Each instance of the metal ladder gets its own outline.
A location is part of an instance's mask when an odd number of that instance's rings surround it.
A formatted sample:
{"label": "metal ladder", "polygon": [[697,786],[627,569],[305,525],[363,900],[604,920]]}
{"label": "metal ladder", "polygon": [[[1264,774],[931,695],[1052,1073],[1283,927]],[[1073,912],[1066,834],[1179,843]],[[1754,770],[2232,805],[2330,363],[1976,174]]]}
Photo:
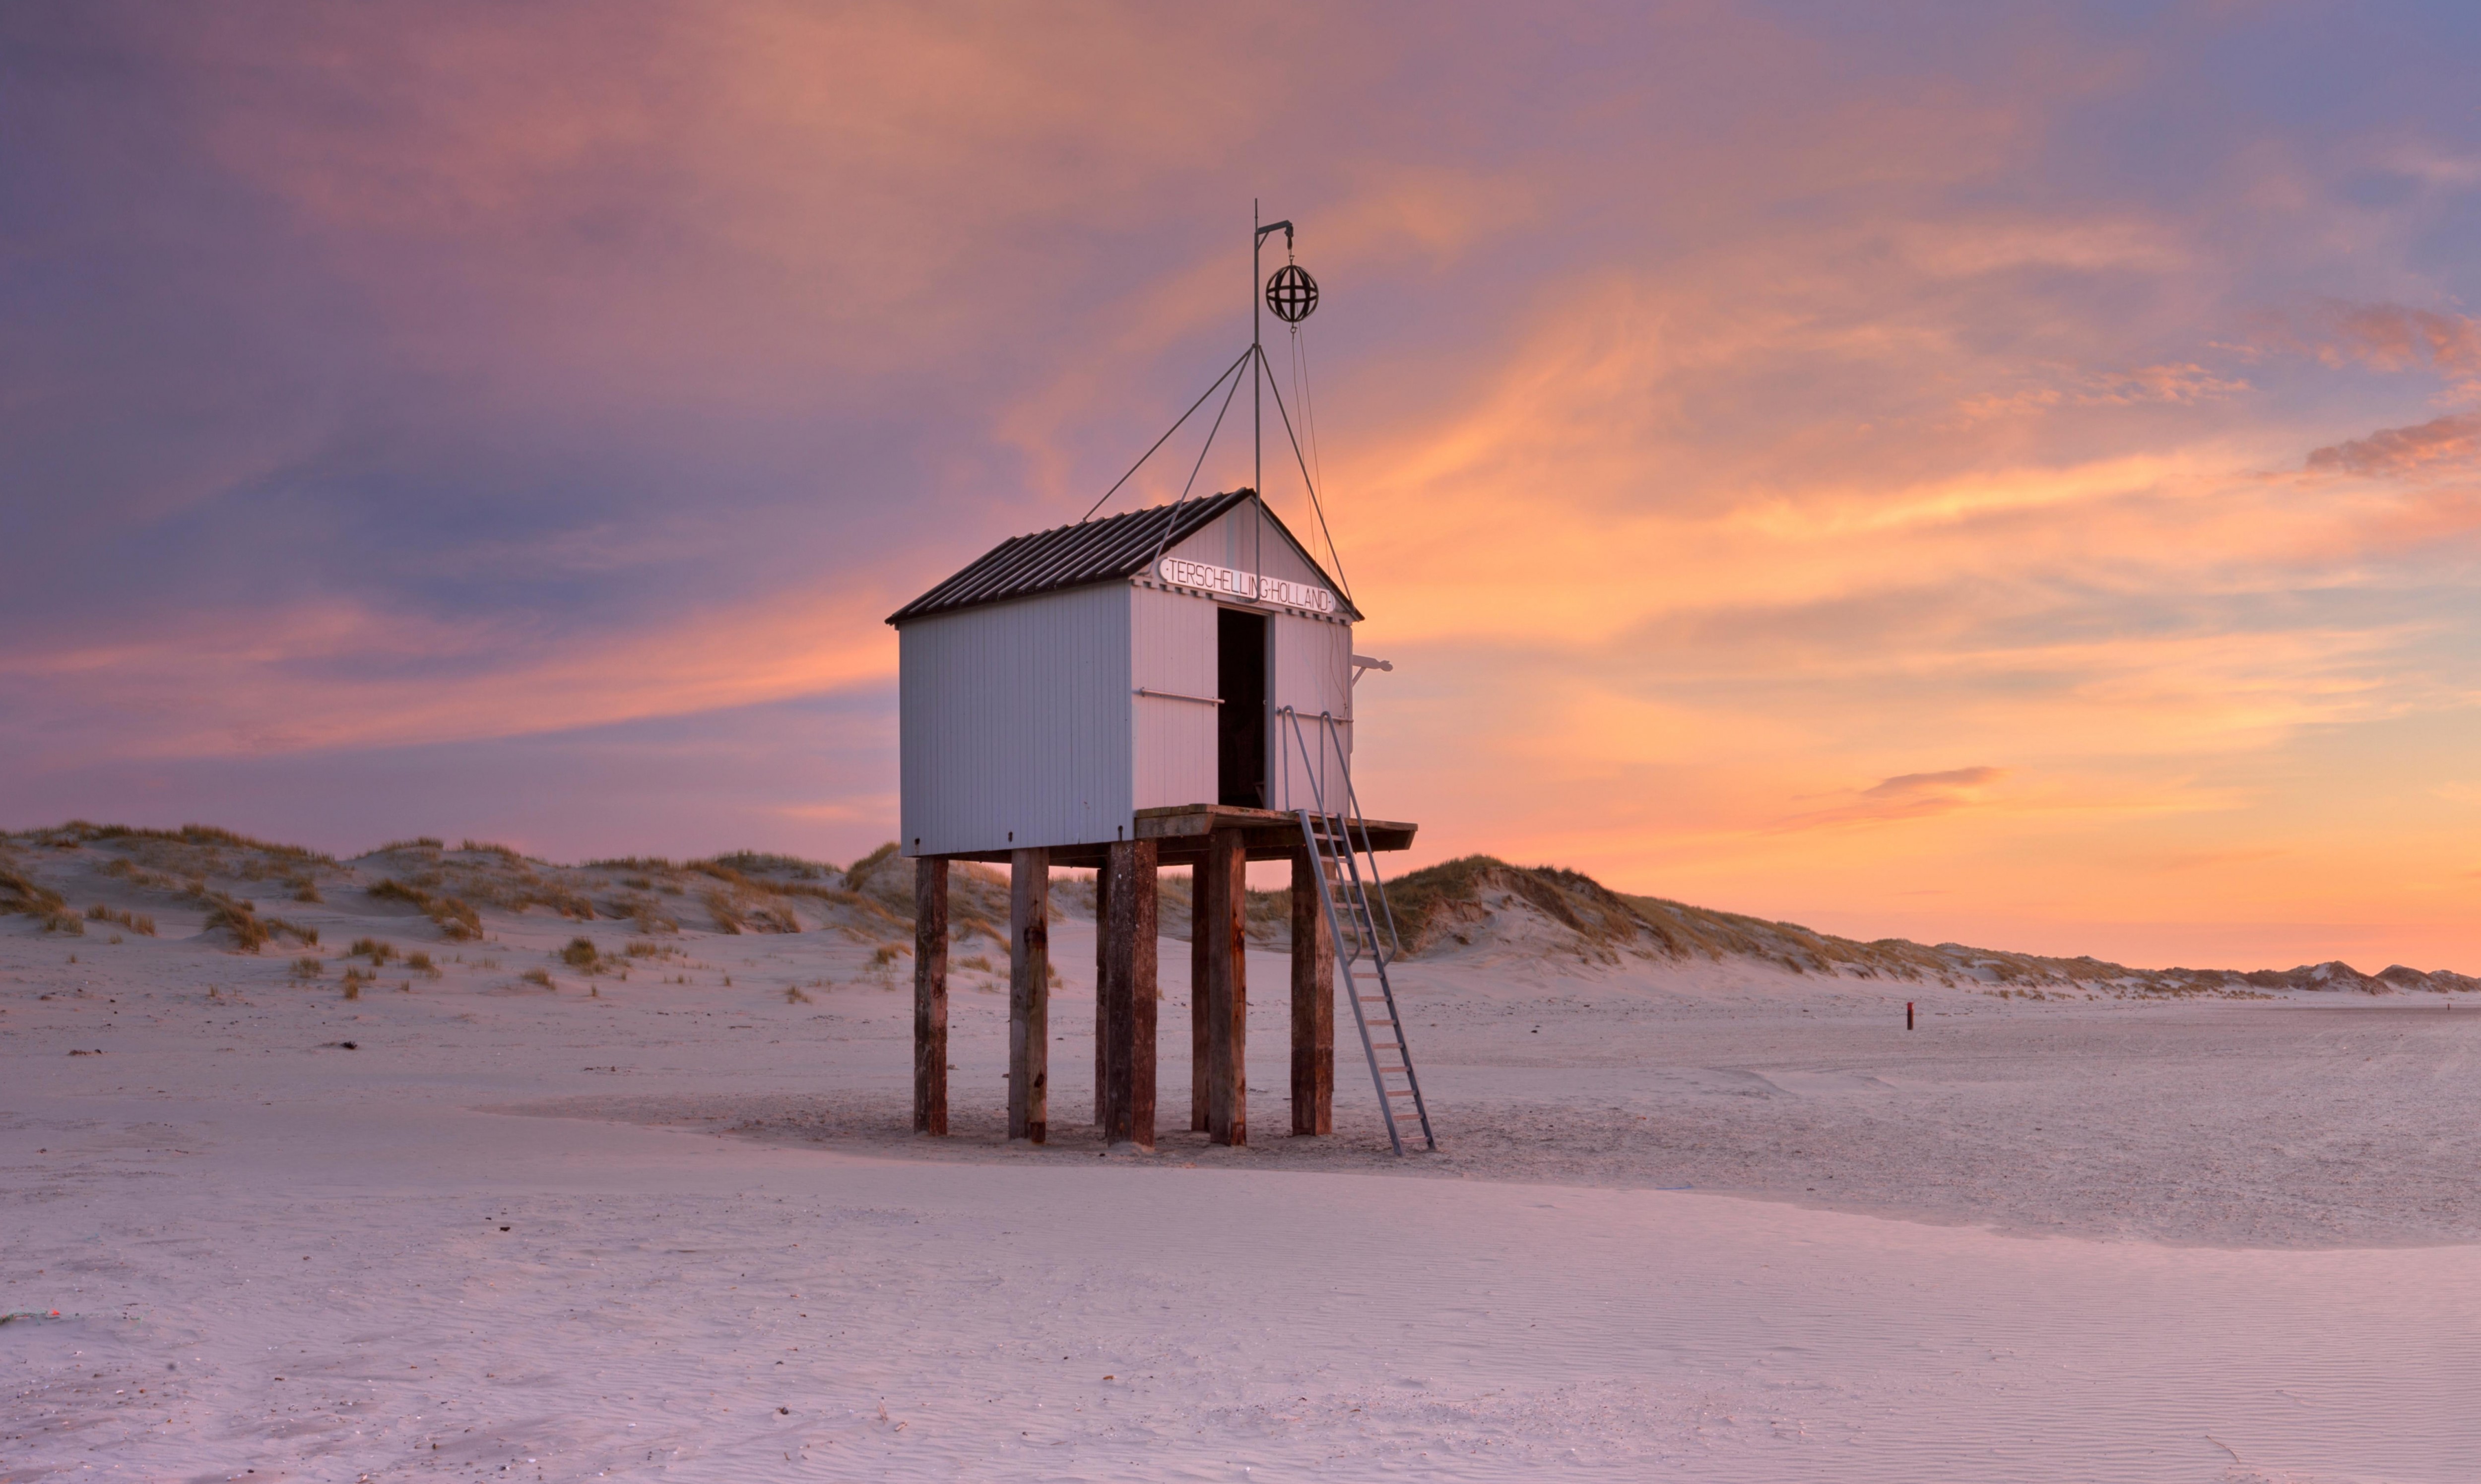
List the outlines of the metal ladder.
{"label": "metal ladder", "polygon": [[[1425,1147],[1435,1151],[1436,1143],[1407,1042],[1402,1018],[1388,974],[1388,966],[1400,952],[1400,944],[1366,828],[1357,846],[1351,832],[1362,818],[1338,723],[1332,713],[1320,713],[1313,722],[1320,741],[1314,751],[1303,733],[1303,717],[1291,706],[1276,712],[1288,724],[1294,754],[1300,759],[1313,794],[1313,807],[1294,809],[1313,863],[1335,953],[1340,985],[1352,1011],[1394,1153],[1404,1155],[1404,1131],[1397,1111],[1398,1102],[1409,1102]],[[1332,752],[1342,783],[1341,810],[1329,810],[1321,763]],[[1364,994],[1364,973],[1375,983],[1377,994]],[[1393,1040],[1376,1040],[1372,1031],[1393,1031]],[[1373,1020],[1366,1006],[1380,1006],[1382,1017]]]}

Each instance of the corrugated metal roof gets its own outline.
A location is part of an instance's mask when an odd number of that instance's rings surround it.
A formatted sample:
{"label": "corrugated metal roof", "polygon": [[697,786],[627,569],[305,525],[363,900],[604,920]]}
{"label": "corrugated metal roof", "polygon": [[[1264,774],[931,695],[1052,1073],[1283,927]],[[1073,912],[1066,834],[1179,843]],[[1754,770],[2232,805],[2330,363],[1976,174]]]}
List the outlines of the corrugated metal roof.
{"label": "corrugated metal roof", "polygon": [[[934,613],[1103,582],[1126,581],[1144,573],[1158,551],[1167,552],[1254,495],[1246,487],[1188,503],[1157,507],[1010,538],[889,616],[891,625]],[[1264,514],[1307,558],[1307,552],[1268,509]],[[1338,590],[1340,603],[1349,616],[1360,617]],[[1326,576],[1313,560],[1312,569]]]}

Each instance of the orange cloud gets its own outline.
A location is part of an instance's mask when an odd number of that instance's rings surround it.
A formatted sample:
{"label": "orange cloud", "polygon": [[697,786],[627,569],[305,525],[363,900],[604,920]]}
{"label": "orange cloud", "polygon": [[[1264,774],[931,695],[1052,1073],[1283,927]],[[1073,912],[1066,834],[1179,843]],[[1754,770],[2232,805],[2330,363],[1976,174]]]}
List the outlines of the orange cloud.
{"label": "orange cloud", "polygon": [[1972,768],[1893,776],[1858,793],[1852,803],[1785,819],[1770,827],[1775,833],[1882,823],[1933,817],[1978,805],[1985,800],[1985,787],[2007,775],[2007,769],[1990,767]]}
{"label": "orange cloud", "polygon": [[0,674],[78,712],[144,717],[145,725],[114,738],[112,750],[135,757],[177,757],[424,743],[528,735],[742,706],[893,680],[894,641],[879,620],[892,603],[877,593],[776,601],[703,614],[649,632],[546,640],[487,618],[445,622],[390,614],[347,602],[279,610],[113,641],[0,653]]}

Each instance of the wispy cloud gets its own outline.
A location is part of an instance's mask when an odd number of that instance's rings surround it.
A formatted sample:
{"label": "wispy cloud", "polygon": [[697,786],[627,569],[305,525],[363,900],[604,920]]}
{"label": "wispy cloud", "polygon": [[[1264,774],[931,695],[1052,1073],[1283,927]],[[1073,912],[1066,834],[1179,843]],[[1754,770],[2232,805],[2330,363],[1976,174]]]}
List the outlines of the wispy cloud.
{"label": "wispy cloud", "polygon": [[452,624],[344,603],[264,612],[179,631],[0,654],[0,671],[16,689],[12,741],[35,762],[91,758],[97,747],[134,758],[244,755],[510,738],[754,705],[893,679],[895,644],[878,620],[888,603],[875,597],[777,601],[708,613],[643,631],[553,637],[482,616]]}
{"label": "wispy cloud", "polygon": [[2125,371],[2082,373],[2061,369],[2050,382],[2004,393],[1987,392],[1971,395],[1958,404],[1959,412],[1968,420],[2012,417],[2053,408],[2076,407],[2127,407],[2147,404],[2195,404],[2235,397],[2255,389],[2247,379],[2190,361],[2139,367]]}
{"label": "wispy cloud", "polygon": [[2383,372],[2433,371],[2465,389],[2481,384],[2481,320],[2456,312],[2385,302],[2356,303],[2330,302],[2299,315],[2277,338],[2306,351],[2330,367],[2361,366]]}
{"label": "wispy cloud", "polygon": [[1984,766],[1936,771],[1895,775],[1856,793],[1850,802],[1831,808],[1804,813],[1779,820],[1770,828],[1779,833],[1886,823],[1935,817],[1989,802],[1992,786],[2007,775],[2008,769]]}

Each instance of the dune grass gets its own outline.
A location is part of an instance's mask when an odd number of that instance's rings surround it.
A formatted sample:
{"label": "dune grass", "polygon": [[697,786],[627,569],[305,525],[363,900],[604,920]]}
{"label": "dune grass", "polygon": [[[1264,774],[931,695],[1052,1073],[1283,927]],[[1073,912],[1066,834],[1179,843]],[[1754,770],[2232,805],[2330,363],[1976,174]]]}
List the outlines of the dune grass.
{"label": "dune grass", "polygon": [[120,825],[99,825],[84,820],[72,820],[53,829],[34,833],[46,844],[73,841],[83,843],[124,841],[154,841],[254,852],[277,860],[305,865],[332,867],[337,864],[331,855],[302,847],[262,840],[221,827],[192,823],[171,830]]}
{"label": "dune grass", "polygon": [[469,903],[455,896],[431,893],[414,885],[390,879],[375,883],[366,888],[366,895],[376,899],[404,901],[429,917],[441,931],[443,937],[451,941],[460,941],[481,936],[480,912]]}
{"label": "dune grass", "polygon": [[211,891],[202,894],[208,905],[204,925],[206,931],[222,930],[229,933],[238,949],[255,953],[276,937],[289,937],[306,946],[316,946],[320,940],[319,930],[278,917],[258,914],[252,901]]}
{"label": "dune grass", "polygon": [[114,909],[100,903],[90,906],[85,916],[90,921],[115,923],[142,935],[152,937],[157,935],[156,925],[150,916],[133,913],[125,909]]}
{"label": "dune grass", "polygon": [[22,914],[38,919],[45,931],[76,936],[84,935],[84,920],[69,908],[64,897],[38,882],[16,867],[0,860],[0,914]]}

